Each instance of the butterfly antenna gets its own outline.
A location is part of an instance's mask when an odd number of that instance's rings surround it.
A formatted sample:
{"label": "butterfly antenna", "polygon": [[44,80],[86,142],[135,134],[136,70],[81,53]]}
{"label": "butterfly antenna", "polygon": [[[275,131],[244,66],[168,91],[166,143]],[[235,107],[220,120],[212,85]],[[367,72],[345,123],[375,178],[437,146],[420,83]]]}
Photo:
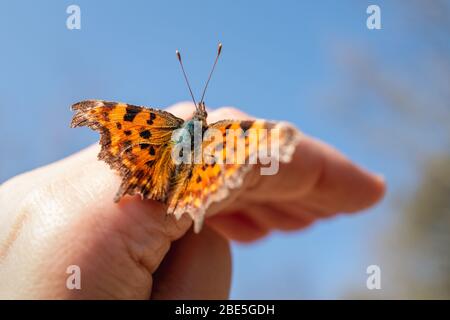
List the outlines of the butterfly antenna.
{"label": "butterfly antenna", "polygon": [[180,64],[184,77],[186,82],[192,99],[196,108],[198,108],[192,91],[183,65],[180,52],[177,50],[176,49],[176,54]]}
{"label": "butterfly antenna", "polygon": [[210,73],[207,81],[204,88],[200,102],[200,104],[202,104],[207,88],[212,75],[219,57],[221,53],[222,48],[222,44],[220,43],[219,42],[218,48],[217,55]]}

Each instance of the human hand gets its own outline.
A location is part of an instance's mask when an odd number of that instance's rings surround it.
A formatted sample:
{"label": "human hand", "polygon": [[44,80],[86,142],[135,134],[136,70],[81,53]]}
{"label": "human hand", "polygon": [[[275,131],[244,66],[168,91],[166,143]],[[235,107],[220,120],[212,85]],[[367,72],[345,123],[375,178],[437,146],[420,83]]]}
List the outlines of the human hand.
{"label": "human hand", "polygon": [[[290,163],[280,165],[278,175],[261,177],[258,170],[251,171],[240,189],[234,190],[227,199],[210,207],[206,224],[200,234],[195,235],[189,230],[192,222],[186,214],[178,221],[171,216],[166,216],[164,205],[137,197],[125,197],[118,205],[112,201],[121,179],[103,162],[97,161],[98,146],[91,147],[60,161],[18,176],[4,183],[0,188],[0,292],[0,298],[34,299],[38,298],[57,299],[71,298],[92,299],[125,299],[129,298],[148,299],[223,299],[228,297],[231,275],[229,240],[253,241],[274,230],[299,230],[319,219],[333,216],[339,212],[355,212],[376,203],[382,196],[385,188],[382,178],[371,174],[353,164],[334,149],[310,137],[303,136]],[[81,271],[81,290],[70,290],[66,288],[67,268],[71,265],[78,265]],[[208,120],[212,122],[226,118],[249,118],[244,113],[231,108],[221,108],[209,113]],[[192,114],[192,105],[178,104],[171,108],[171,112],[184,119]]]}

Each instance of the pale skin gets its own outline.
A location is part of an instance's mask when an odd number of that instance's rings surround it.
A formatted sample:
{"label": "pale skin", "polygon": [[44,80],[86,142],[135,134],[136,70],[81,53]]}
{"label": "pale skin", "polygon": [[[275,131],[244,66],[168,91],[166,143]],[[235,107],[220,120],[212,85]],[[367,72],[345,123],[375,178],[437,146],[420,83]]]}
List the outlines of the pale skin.
{"label": "pale skin", "polygon": [[[122,179],[104,163],[97,160],[98,145],[90,147],[62,160],[15,177],[0,186],[0,298],[40,299],[226,299],[229,294],[231,278],[230,240],[249,242],[262,238],[274,230],[289,231],[300,230],[319,220],[332,217],[339,213],[354,213],[372,206],[382,198],[386,187],[383,178],[357,166],[333,148],[309,136],[304,136],[298,145],[292,161],[281,165],[278,174],[271,176],[260,176],[257,169],[250,172],[241,188],[224,201],[213,205],[208,211],[204,229],[198,234],[192,234],[192,220],[185,214],[178,222],[174,217],[166,215],[164,206],[158,202],[127,196],[118,205],[112,201]],[[223,119],[247,119],[251,117],[233,108],[222,108],[209,112],[208,123]],[[81,270],[81,290],[68,290],[66,286],[66,268],[71,265],[78,265]],[[170,112],[183,119],[192,115],[193,105],[184,103],[169,108]]]}

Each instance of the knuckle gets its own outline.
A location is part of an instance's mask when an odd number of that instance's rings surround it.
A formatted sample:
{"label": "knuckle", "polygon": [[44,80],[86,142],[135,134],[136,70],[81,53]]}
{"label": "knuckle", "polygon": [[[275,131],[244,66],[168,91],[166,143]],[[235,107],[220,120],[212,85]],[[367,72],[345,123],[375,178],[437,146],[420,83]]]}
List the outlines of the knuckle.
{"label": "knuckle", "polygon": [[223,107],[216,110],[215,112],[219,113],[221,116],[226,117],[236,117],[236,116],[240,117],[244,117],[247,115],[235,107],[230,107],[226,106],[228,107]]}

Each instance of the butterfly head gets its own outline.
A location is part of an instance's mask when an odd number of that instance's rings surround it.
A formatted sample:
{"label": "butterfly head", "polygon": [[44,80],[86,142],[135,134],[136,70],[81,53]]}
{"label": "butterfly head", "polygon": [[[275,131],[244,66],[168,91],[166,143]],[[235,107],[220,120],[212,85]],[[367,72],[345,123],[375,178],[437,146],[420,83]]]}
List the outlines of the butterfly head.
{"label": "butterfly head", "polygon": [[207,113],[205,103],[202,101],[197,104],[197,105],[193,115],[193,119],[200,121],[202,121],[204,125],[206,125]]}

